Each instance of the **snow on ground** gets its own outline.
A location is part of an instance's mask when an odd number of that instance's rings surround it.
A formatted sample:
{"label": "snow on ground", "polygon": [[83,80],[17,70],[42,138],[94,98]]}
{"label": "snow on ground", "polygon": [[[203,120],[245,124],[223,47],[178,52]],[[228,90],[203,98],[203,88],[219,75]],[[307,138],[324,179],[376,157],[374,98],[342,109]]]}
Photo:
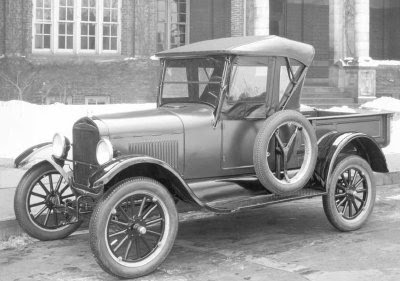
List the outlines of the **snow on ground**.
{"label": "snow on ground", "polygon": [[[52,141],[53,133],[60,132],[72,140],[72,126],[75,121],[82,117],[110,113],[142,110],[155,108],[155,104],[121,104],[99,105],[66,105],[62,104],[46,105],[37,105],[19,101],[0,102],[0,158],[10,158],[14,159],[22,152],[26,149],[34,145],[44,142]],[[395,114],[391,126],[391,142],[389,146],[383,149],[385,153],[400,153],[400,100],[386,97],[383,97],[364,104],[360,108],[376,111],[393,111]],[[326,110],[337,112],[342,112],[353,113],[357,111],[346,106],[334,107]],[[312,108],[302,105],[302,110],[311,110]]]}
{"label": "snow on ground", "polygon": [[4,102],[0,101],[0,158],[10,158],[15,159],[21,152],[30,147],[37,144],[51,141],[55,133],[60,132],[72,140],[72,127],[74,122],[82,117],[108,113],[123,112],[148,109],[157,107],[154,103],[142,104],[120,104],[98,105],[66,105],[62,104],[44,105],[38,105],[20,101],[12,101]]}

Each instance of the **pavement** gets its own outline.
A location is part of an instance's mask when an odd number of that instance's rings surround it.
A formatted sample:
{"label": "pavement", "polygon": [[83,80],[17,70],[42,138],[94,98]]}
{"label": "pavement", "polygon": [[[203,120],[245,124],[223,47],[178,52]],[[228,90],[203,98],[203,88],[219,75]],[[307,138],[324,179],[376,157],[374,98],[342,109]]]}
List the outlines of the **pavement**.
{"label": "pavement", "polygon": [[[347,280],[370,280],[389,281],[400,280],[400,203],[400,185],[378,187],[375,208],[369,220],[360,230],[347,233],[339,232],[330,225],[324,214],[320,198],[307,199],[269,206],[265,208],[226,215],[217,215],[198,211],[181,214],[177,239],[171,252],[164,263],[152,275],[136,279],[140,281],[151,280],[181,281],[188,280],[228,280],[233,281],[253,280],[273,281],[302,280],[320,281]],[[89,236],[84,230],[63,240],[47,242],[40,242],[24,236],[0,244],[0,281],[17,280],[22,281],[71,280],[87,281],[98,280],[117,280],[101,270],[92,256],[88,242]]]}

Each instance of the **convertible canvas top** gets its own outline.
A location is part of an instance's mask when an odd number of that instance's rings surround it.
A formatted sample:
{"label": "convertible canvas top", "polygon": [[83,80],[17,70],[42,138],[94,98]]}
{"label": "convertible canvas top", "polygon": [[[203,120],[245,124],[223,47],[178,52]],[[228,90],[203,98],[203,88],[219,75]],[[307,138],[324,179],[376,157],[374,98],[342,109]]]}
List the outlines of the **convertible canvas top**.
{"label": "convertible canvas top", "polygon": [[186,45],[176,48],[160,52],[156,54],[157,57],[162,58],[196,57],[214,55],[236,55],[259,56],[282,56],[292,58],[297,60],[308,66],[311,64],[315,53],[313,46],[303,43],[276,36],[248,36],[246,37],[231,37],[218,39],[208,40]]}

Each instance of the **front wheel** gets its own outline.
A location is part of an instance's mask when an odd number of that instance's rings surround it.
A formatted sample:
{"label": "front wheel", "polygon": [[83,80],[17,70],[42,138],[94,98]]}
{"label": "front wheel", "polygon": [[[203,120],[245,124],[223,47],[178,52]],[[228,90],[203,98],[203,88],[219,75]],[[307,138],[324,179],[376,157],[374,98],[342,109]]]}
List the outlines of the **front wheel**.
{"label": "front wheel", "polygon": [[73,202],[76,198],[71,189],[70,185],[55,168],[49,162],[43,162],[34,166],[27,171],[19,183],[16,190],[14,200],[14,209],[17,220],[22,228],[31,236],[43,241],[61,239],[66,237],[78,229],[82,221],[76,223],[70,224],[72,217],[69,212],[65,212],[65,207],[69,202]]}
{"label": "front wheel", "polygon": [[91,249],[98,264],[107,272],[118,277],[133,278],[149,274],[157,268],[165,259],[171,250],[177,234],[178,226],[178,216],[174,201],[167,189],[158,182],[148,178],[132,178],[117,184],[106,193],[95,209],[89,226]]}
{"label": "front wheel", "polygon": [[376,188],[373,173],[369,165],[365,160],[358,156],[350,156],[346,155],[339,159],[338,163],[334,169],[331,179],[327,185],[328,194],[323,197],[323,205],[326,216],[332,225],[340,231],[351,231],[359,229],[366,221],[373,210],[376,194]]}

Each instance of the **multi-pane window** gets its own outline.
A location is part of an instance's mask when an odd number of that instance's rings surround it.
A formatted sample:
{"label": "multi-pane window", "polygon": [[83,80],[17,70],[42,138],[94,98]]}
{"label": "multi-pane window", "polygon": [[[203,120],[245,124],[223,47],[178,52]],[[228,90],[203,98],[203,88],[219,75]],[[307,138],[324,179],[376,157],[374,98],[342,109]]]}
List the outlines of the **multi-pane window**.
{"label": "multi-pane window", "polygon": [[189,25],[188,27],[189,17],[188,11],[189,9],[189,0],[157,0],[157,47],[158,51],[176,47],[184,45],[188,42],[189,37],[188,35]]}
{"label": "multi-pane window", "polygon": [[59,8],[58,35],[58,49],[73,49],[74,14],[74,0],[60,0],[59,4]]}
{"label": "multi-pane window", "polygon": [[117,46],[118,34],[118,0],[104,0],[103,24],[103,50],[116,50]]}
{"label": "multi-pane window", "polygon": [[80,41],[82,50],[94,50],[96,45],[95,46],[96,38],[96,21],[97,15],[96,4],[96,0],[82,0],[81,13],[81,37]]}
{"label": "multi-pane window", "polygon": [[118,53],[120,46],[120,18],[121,0],[34,0],[33,49],[38,52],[42,51],[78,53]]}
{"label": "multi-pane window", "polygon": [[51,45],[51,41],[50,39],[51,35],[52,23],[52,9],[51,0],[36,0],[36,7],[34,13],[36,20],[34,25],[35,33],[35,48],[46,49],[50,49]]}

